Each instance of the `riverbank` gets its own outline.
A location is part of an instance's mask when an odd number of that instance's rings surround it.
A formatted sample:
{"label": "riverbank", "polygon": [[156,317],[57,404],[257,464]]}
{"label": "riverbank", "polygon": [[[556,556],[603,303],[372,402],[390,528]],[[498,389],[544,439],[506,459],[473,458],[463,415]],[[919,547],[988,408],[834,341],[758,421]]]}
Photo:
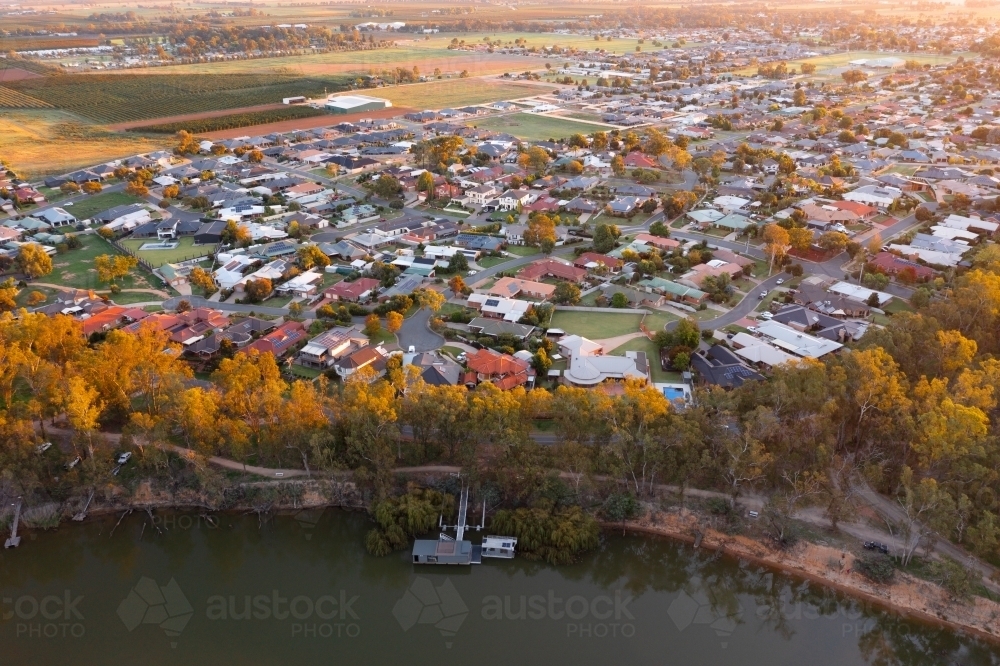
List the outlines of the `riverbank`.
{"label": "riverbank", "polygon": [[[850,550],[804,541],[785,549],[777,548],[770,542],[741,535],[726,534],[712,527],[712,517],[684,508],[673,511],[648,511],[643,519],[621,523],[604,523],[603,527],[610,531],[625,529],[632,532],[671,538],[797,576],[869,602],[905,617],[963,632],[1000,645],[1000,604],[978,596],[967,602],[955,601],[942,587],[899,571],[890,586],[872,583],[855,570],[855,556]],[[94,499],[87,512],[90,517],[149,513],[151,529],[159,530],[153,511],[187,511],[268,514],[330,508],[365,510],[366,504],[362,494],[353,482],[346,480],[318,479],[294,479],[280,482],[267,480],[243,482],[218,488],[214,494],[188,489],[170,491],[155,488],[150,482],[143,482],[130,494],[121,493]],[[65,521],[82,511],[84,498],[77,496],[60,505],[55,512]],[[431,466],[426,471],[439,471]]]}
{"label": "riverbank", "polygon": [[848,550],[802,541],[787,549],[775,548],[766,543],[744,536],[726,534],[711,528],[695,513],[682,509],[675,513],[656,512],[640,520],[604,524],[607,529],[626,529],[632,532],[668,537],[694,544],[699,548],[717,552],[779,570],[837,590],[856,598],[867,601],[908,618],[946,627],[1000,645],[1000,604],[978,596],[967,602],[955,601],[943,587],[898,571],[892,584],[884,585],[874,584],[855,570],[855,555]]}

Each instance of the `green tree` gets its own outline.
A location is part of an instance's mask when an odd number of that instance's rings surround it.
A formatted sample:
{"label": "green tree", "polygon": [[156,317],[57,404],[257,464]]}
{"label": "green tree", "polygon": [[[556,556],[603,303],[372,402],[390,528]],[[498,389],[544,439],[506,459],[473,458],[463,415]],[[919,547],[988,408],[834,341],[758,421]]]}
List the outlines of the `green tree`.
{"label": "green tree", "polygon": [[581,295],[581,290],[576,284],[566,281],[560,281],[556,286],[553,296],[553,301],[559,304],[566,305],[574,305],[579,302]]}

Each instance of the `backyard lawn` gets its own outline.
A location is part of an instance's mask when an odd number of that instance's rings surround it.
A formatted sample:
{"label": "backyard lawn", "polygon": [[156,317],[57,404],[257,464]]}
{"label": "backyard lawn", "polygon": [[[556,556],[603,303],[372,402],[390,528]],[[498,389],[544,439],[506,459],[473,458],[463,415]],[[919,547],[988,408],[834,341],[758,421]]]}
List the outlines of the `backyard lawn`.
{"label": "backyard lawn", "polygon": [[209,255],[214,251],[215,245],[195,245],[193,237],[188,236],[177,239],[178,246],[174,249],[160,250],[139,250],[142,246],[148,243],[156,243],[157,239],[128,239],[121,241],[122,245],[132,250],[137,257],[149,262],[153,266],[158,267],[167,263],[175,263],[186,260]]}
{"label": "backyard lawn", "polygon": [[642,322],[646,326],[649,331],[654,332],[662,331],[667,323],[673,321],[677,321],[681,318],[671,313],[660,311],[655,311],[645,316]]}
{"label": "backyard lawn", "polygon": [[514,255],[522,257],[532,256],[541,252],[539,248],[530,246],[509,245],[507,248],[507,252]]}
{"label": "backyard lawn", "polygon": [[510,261],[510,257],[500,257],[486,256],[476,260],[475,263],[483,268],[488,268]]}
{"label": "backyard lawn", "polygon": [[623,312],[622,314],[598,312],[564,311],[557,310],[553,315],[550,327],[562,329],[568,334],[576,334],[594,340],[610,338],[638,331],[642,315],[635,313]]}
{"label": "backyard lawn", "polygon": [[106,192],[87,197],[74,203],[71,207],[66,207],[67,211],[79,220],[84,220],[104,211],[117,206],[143,202],[143,199],[121,192]]}
{"label": "backyard lawn", "polygon": [[[38,279],[39,282],[83,289],[99,289],[108,287],[98,281],[94,261],[97,256],[118,254],[117,250],[106,241],[98,236],[90,234],[78,235],[83,247],[53,256],[53,272]],[[118,286],[124,289],[137,288],[162,288],[161,282],[152,279],[149,273],[138,268],[132,270],[128,276],[118,281]]]}

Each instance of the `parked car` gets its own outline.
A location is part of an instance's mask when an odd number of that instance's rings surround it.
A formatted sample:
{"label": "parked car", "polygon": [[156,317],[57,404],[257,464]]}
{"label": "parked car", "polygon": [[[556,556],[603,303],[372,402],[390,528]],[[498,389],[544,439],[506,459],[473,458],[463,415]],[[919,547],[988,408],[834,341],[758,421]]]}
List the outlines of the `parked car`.
{"label": "parked car", "polygon": [[776,281],[776,285],[781,285],[784,283],[784,279],[779,279]]}
{"label": "parked car", "polygon": [[36,453],[40,454],[44,453],[52,447],[52,442],[46,442],[41,444],[36,447]]}
{"label": "parked car", "polygon": [[414,345],[410,345],[408,348],[408,353],[415,353],[415,347]]}
{"label": "parked car", "polygon": [[761,313],[758,315],[758,319],[767,320],[769,320],[773,318],[774,314],[768,311],[766,311]]}
{"label": "parked car", "polygon": [[757,328],[756,326],[749,326],[747,330],[751,333],[756,333],[758,329]]}
{"label": "parked car", "polygon": [[759,300],[762,300],[766,298],[767,296],[767,292],[760,292],[759,296]]}
{"label": "parked car", "polygon": [[66,469],[68,470],[72,469],[81,462],[81,459],[78,455],[77,457],[66,464]]}
{"label": "parked car", "polygon": [[124,452],[118,456],[117,461],[118,465],[123,465],[129,461],[132,455],[132,452]]}

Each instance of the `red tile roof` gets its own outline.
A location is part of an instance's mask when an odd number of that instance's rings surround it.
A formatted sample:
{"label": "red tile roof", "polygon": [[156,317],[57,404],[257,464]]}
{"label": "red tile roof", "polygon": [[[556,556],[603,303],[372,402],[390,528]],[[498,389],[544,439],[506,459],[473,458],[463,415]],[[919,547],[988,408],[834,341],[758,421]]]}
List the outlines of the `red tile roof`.
{"label": "red tile roof", "polygon": [[276,356],[281,356],[297,343],[308,338],[307,332],[301,322],[289,321],[284,323],[273,331],[242,349],[241,351],[255,350],[261,353],[270,353]]}
{"label": "red tile roof", "polygon": [[910,268],[914,269],[915,274],[918,279],[932,278],[936,274],[934,270],[928,267],[913,261],[909,261],[889,252],[880,252],[869,262],[874,266],[890,274],[896,274],[903,270]]}
{"label": "red tile roof", "polygon": [[492,381],[499,389],[506,390],[528,383],[530,366],[525,362],[508,355],[499,353],[488,349],[481,349],[467,358],[467,366],[478,375],[480,379]]}
{"label": "red tile roof", "polygon": [[622,265],[622,261],[609,256],[593,252],[587,252],[582,254],[574,261],[574,265],[583,269],[588,263],[600,263],[612,269],[615,269]]}
{"label": "red tile roof", "polygon": [[629,167],[656,168],[660,166],[653,157],[648,156],[638,151],[633,151],[624,158],[624,164]]}
{"label": "red tile roof", "polygon": [[332,298],[346,300],[355,300],[360,299],[361,295],[379,286],[379,281],[372,278],[360,278],[352,282],[348,282],[342,281],[328,288],[323,294],[328,298]]}
{"label": "red tile roof", "polygon": [[537,261],[530,264],[521,270],[518,275],[522,278],[528,280],[537,280],[549,276],[577,282],[582,281],[586,276],[586,270],[549,258],[541,260]]}
{"label": "red tile roof", "polygon": [[121,321],[122,315],[126,312],[126,308],[119,306],[113,306],[95,314],[82,322],[82,328],[84,335],[89,335],[93,333],[117,328]]}

